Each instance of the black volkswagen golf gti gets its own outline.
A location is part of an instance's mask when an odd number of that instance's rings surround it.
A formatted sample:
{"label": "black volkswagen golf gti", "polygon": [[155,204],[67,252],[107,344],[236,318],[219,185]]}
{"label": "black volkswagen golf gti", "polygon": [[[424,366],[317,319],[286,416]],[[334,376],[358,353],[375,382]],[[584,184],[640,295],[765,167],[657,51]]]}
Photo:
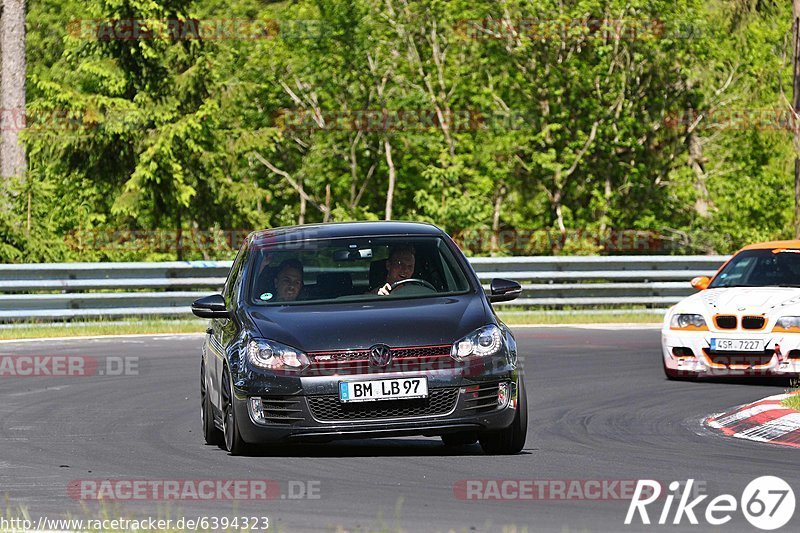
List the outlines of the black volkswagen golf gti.
{"label": "black volkswagen golf gti", "polygon": [[487,454],[517,454],[524,446],[527,428],[526,396],[513,334],[496,316],[490,302],[513,300],[522,292],[519,283],[502,279],[492,279],[489,295],[484,292],[473,269],[450,237],[434,225],[402,222],[354,222],[277,228],[250,234],[235,258],[222,293],[199,299],[192,306],[195,315],[212,319],[203,348],[201,371],[202,420],[206,442],[220,444],[233,454],[243,454],[249,444],[260,444],[413,435],[440,436],[446,446],[479,443]]}

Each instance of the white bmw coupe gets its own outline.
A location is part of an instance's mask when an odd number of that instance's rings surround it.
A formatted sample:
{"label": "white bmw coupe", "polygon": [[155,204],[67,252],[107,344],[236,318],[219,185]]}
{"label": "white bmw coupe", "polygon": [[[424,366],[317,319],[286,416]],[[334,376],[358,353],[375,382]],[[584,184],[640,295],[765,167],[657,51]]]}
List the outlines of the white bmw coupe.
{"label": "white bmw coupe", "polygon": [[692,286],[700,291],[684,299],[667,311],[662,329],[663,370],[669,379],[733,376],[772,376],[795,377],[800,375],[800,241],[776,241],[749,245],[736,253],[710,279],[704,276],[693,279]]}

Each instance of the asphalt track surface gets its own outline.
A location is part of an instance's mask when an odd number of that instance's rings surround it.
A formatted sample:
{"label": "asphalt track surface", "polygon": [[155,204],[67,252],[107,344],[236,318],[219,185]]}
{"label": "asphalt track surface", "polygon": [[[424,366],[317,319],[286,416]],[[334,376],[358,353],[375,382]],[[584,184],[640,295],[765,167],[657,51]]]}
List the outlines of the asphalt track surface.
{"label": "asphalt track surface", "polygon": [[[655,329],[592,329],[561,327],[515,329],[520,351],[524,357],[530,419],[525,452],[511,457],[484,456],[477,445],[454,450],[443,447],[437,438],[415,438],[345,441],[264,451],[250,457],[233,457],[215,447],[204,445],[200,431],[198,390],[201,335],[1,343],[0,355],[66,355],[95,357],[103,368],[108,357],[134,357],[139,369],[133,375],[74,377],[0,377],[0,495],[6,494],[13,509],[25,508],[31,517],[131,517],[269,516],[271,531],[347,530],[352,531],[552,531],[560,532],[623,531],[710,531],[702,518],[707,500],[699,506],[700,526],[690,526],[684,516],[681,526],[623,525],[629,500],[465,500],[457,497],[453,487],[461,480],[487,479],[572,480],[697,480],[711,497],[728,492],[738,499],[747,483],[758,476],[777,475],[789,482],[800,500],[800,474],[798,450],[721,437],[702,428],[702,417],[785,390],[786,383],[707,383],[665,381],[659,361],[659,332]],[[70,498],[66,489],[70,483],[80,479],[198,480],[267,479],[277,481],[285,498],[291,482],[311,482],[318,499],[275,499],[268,501],[122,501],[102,504]],[[757,531],[737,509],[731,521],[714,531]],[[784,530],[800,530],[800,507]],[[658,520],[664,500],[649,506],[652,521]]]}

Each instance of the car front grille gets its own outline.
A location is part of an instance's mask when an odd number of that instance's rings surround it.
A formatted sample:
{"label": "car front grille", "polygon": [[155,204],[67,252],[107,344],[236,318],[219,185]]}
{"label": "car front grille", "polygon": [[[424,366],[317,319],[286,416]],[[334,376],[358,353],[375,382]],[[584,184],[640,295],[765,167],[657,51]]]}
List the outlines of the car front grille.
{"label": "car front grille", "polygon": [[436,416],[448,414],[454,409],[458,396],[458,388],[430,389],[428,398],[420,399],[392,400],[345,403],[340,402],[339,397],[334,395],[314,396],[308,396],[307,400],[312,416],[316,419],[322,421],[345,421],[421,417]]}
{"label": "car front grille", "polygon": [[449,356],[452,345],[418,346],[391,348],[392,360],[387,367],[377,367],[370,364],[369,358],[370,350],[366,349],[311,352],[307,354],[312,365],[306,371],[306,375],[325,375],[360,374],[413,371],[418,372],[430,370],[450,369],[456,367],[456,361]]}
{"label": "car front grille", "polygon": [[773,357],[774,353],[772,350],[766,350],[762,352],[714,352],[705,347],[703,350],[708,359],[713,363],[717,365],[732,366],[763,366],[769,364]]}
{"label": "car front grille", "polygon": [[715,322],[718,329],[736,329],[737,325],[737,317],[732,315],[719,315],[714,318]]}
{"label": "car front grille", "polygon": [[745,329],[755,330],[759,330],[764,328],[766,322],[765,317],[761,316],[744,316],[742,319],[742,328]]}
{"label": "car front grille", "polygon": [[273,397],[262,397],[262,404],[265,420],[269,423],[284,425],[289,425],[305,419],[300,416],[302,414],[301,403],[301,398],[289,396],[275,396]]}

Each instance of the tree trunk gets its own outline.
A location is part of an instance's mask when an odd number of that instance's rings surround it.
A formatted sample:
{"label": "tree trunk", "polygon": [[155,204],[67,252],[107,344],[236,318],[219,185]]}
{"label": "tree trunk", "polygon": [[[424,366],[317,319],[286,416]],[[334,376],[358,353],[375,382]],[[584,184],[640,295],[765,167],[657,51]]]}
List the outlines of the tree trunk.
{"label": "tree trunk", "polygon": [[606,218],[609,210],[612,197],[612,187],[610,173],[606,175],[604,182],[604,198],[605,202],[602,207],[600,216],[601,222],[599,229],[600,235],[604,235],[607,229]]}
{"label": "tree trunk", "polygon": [[19,142],[19,133],[24,125],[25,103],[25,77],[26,73],[25,52],[25,0],[3,0],[2,11],[0,18],[0,113],[0,173],[4,179],[24,174],[26,167],[24,148]]}
{"label": "tree trunk", "polygon": [[305,195],[303,194],[304,190],[304,181],[302,177],[298,179],[300,198],[300,210],[298,222],[299,225],[303,225],[305,223],[305,219],[307,206],[307,201]]}
{"label": "tree trunk", "polygon": [[176,212],[176,248],[177,260],[180,261],[184,260],[184,250],[182,238],[182,217],[181,208],[182,207],[178,206]]}
{"label": "tree trunk", "polygon": [[389,173],[389,181],[387,189],[387,195],[385,211],[385,220],[392,220],[392,215],[393,200],[396,176],[392,155],[392,147],[388,139],[384,139],[386,160]]}
{"label": "tree trunk", "polygon": [[709,213],[709,194],[706,183],[706,172],[704,166],[703,146],[695,130],[687,135],[688,151],[688,162],[696,177],[694,187],[696,192],[695,207],[695,211],[699,217],[707,217]]}
{"label": "tree trunk", "polygon": [[492,224],[492,231],[490,245],[490,250],[492,254],[499,252],[499,245],[500,217],[502,204],[506,191],[506,187],[502,184],[496,192],[493,209]]}
{"label": "tree trunk", "polygon": [[332,203],[331,192],[331,187],[330,183],[326,183],[325,210],[323,216],[323,222],[326,223],[330,221],[331,203]]}
{"label": "tree trunk", "polygon": [[800,122],[797,115],[800,110],[800,0],[793,0],[793,92],[794,134],[795,165],[794,168],[794,191],[795,195],[794,228],[795,239],[800,238],[800,126]]}

